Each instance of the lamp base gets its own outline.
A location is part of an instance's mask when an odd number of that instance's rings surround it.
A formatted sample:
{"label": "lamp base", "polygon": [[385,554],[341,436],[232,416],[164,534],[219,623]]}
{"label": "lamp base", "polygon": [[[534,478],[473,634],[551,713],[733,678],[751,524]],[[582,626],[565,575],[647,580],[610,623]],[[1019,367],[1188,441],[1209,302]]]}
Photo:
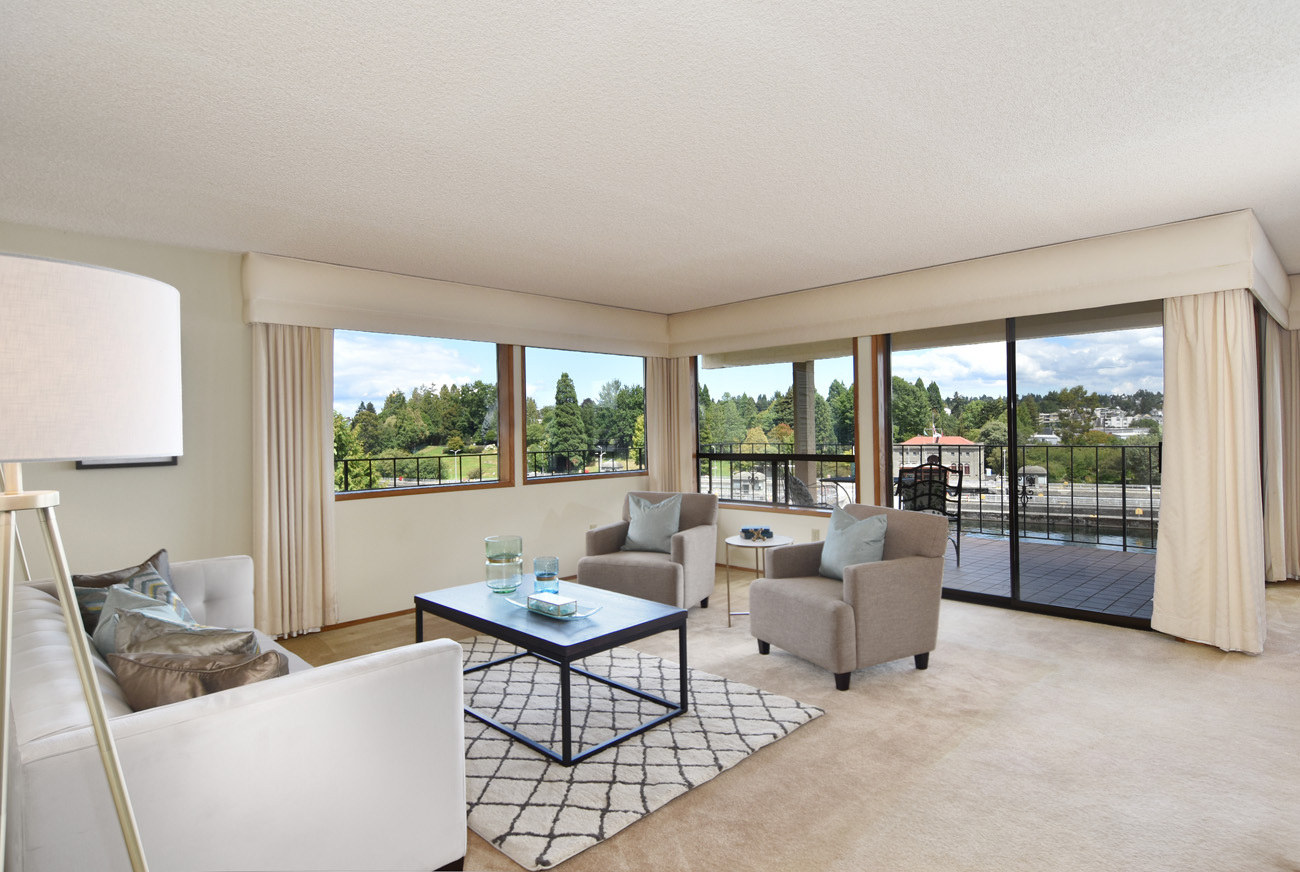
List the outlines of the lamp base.
{"label": "lamp base", "polygon": [[12,652],[13,599],[16,567],[17,512],[35,510],[41,522],[50,563],[54,570],[56,588],[97,742],[132,868],[138,872],[147,869],[139,832],[127,791],[115,743],[108,725],[104,701],[95,675],[89,640],[83,626],[54,512],[60,500],[58,491],[11,492],[21,487],[21,474],[14,464],[5,464],[7,492],[0,495],[0,632],[0,643],[0,857],[4,856],[9,771],[10,723],[9,711]]}

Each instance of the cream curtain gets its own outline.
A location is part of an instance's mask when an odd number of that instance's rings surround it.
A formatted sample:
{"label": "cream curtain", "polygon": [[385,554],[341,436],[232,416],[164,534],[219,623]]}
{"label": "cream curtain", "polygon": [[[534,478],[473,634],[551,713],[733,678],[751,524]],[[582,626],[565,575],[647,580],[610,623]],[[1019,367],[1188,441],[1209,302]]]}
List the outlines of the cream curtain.
{"label": "cream curtain", "polygon": [[1168,299],[1165,304],[1165,438],[1163,452],[1161,509],[1152,628],[1178,637],[1250,653],[1261,653],[1265,639],[1264,540],[1260,475],[1258,385],[1253,299],[1242,289]]}
{"label": "cream curtain", "polygon": [[1262,382],[1263,399],[1262,420],[1265,562],[1265,577],[1267,581],[1280,581],[1286,578],[1285,482],[1283,453],[1282,390],[1282,342],[1286,342],[1286,332],[1271,318],[1266,318],[1263,341],[1264,346]]}
{"label": "cream curtain", "polygon": [[692,358],[651,358],[646,358],[646,447],[650,489],[661,491],[696,491],[697,485],[694,464],[696,440],[695,417],[695,391]]}
{"label": "cream curtain", "polygon": [[1268,538],[1268,581],[1300,578],[1300,331],[1289,331],[1269,318],[1267,332],[1268,374],[1271,384],[1267,383],[1265,457],[1266,485],[1266,534]]}
{"label": "cream curtain", "polygon": [[254,540],[256,625],[259,629],[276,636],[297,635],[338,621],[335,589],[332,412],[333,373],[332,330],[272,324],[254,324],[255,348],[254,471],[255,483]]}

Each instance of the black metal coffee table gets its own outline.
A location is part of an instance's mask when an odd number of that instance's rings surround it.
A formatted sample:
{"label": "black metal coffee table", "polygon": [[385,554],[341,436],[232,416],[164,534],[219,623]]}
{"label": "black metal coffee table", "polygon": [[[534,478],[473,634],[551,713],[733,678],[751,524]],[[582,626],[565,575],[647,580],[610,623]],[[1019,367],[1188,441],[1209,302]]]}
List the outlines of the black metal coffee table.
{"label": "black metal coffee table", "polygon": [[[581,607],[601,606],[601,610],[590,617],[574,620],[560,620],[533,613],[507,601],[505,596],[491,592],[482,582],[415,595],[417,642],[423,641],[423,614],[430,613],[525,649],[519,654],[464,669],[466,675],[529,655],[559,666],[561,698],[561,748],[559,753],[467,706],[466,713],[565,766],[572,765],[684,713],[688,707],[686,610],[570,582],[560,582],[560,594],[577,599]],[[675,703],[571,665],[582,658],[675,628],[679,636],[679,701]],[[666,708],[666,713],[575,755],[573,746],[570,685],[573,672]],[[532,587],[533,578],[530,574],[512,597],[524,601]]]}

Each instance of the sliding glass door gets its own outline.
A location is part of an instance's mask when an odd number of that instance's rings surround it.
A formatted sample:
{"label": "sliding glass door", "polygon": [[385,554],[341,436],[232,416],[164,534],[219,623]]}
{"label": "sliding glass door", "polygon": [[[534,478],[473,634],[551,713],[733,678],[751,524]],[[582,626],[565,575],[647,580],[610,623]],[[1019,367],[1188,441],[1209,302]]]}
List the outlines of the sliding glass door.
{"label": "sliding glass door", "polygon": [[[1163,393],[1162,340],[1158,306],[1131,306],[1011,320],[961,329],[895,336],[891,355],[894,481],[907,481],[910,467],[935,454],[950,471],[950,484],[960,469],[960,518],[949,521],[953,537],[945,563],[946,596],[1134,626],[1149,626],[1156,540],[1158,536]],[[918,410],[931,418],[917,434]],[[1003,333],[997,341],[987,341],[994,330]]]}

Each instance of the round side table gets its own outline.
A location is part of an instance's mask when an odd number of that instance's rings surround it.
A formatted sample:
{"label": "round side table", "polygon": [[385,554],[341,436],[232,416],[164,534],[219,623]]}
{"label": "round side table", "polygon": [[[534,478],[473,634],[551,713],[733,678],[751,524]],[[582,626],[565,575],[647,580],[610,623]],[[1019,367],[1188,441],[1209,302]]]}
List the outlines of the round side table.
{"label": "round side table", "polygon": [[741,534],[725,538],[725,563],[726,571],[728,611],[728,626],[732,627],[732,615],[748,615],[748,612],[731,612],[731,594],[730,549],[734,547],[753,550],[755,554],[755,565],[756,579],[762,576],[765,569],[765,551],[769,548],[793,544],[793,537],[778,535],[768,539],[755,540],[745,539]]}

